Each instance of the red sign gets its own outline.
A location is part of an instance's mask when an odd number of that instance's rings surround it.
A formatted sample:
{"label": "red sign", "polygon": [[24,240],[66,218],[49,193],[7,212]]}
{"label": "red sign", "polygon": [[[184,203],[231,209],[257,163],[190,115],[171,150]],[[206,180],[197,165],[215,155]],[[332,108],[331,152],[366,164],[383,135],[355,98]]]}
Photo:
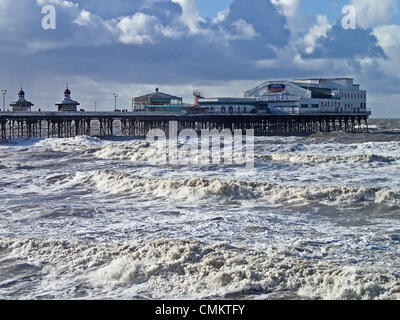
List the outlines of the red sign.
{"label": "red sign", "polygon": [[282,84],[272,84],[268,86],[268,90],[271,92],[276,93],[284,92],[286,90],[286,86]]}

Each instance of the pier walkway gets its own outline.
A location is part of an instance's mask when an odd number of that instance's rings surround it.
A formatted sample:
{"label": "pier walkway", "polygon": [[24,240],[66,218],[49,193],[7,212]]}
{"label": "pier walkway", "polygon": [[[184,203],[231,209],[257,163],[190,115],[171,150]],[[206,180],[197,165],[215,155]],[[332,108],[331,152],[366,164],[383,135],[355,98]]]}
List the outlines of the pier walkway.
{"label": "pier walkway", "polygon": [[371,112],[357,113],[279,114],[202,114],[139,112],[36,112],[23,113],[0,112],[0,119],[1,139],[32,138],[46,138],[55,137],[62,138],[82,135],[95,136],[120,136],[145,137],[150,129],[161,129],[168,135],[169,122],[175,122],[178,132],[184,129],[192,129],[198,132],[205,129],[221,129],[240,130],[253,129],[256,136],[287,134],[304,134],[318,132],[342,131],[349,132],[360,132],[368,128],[368,119]]}

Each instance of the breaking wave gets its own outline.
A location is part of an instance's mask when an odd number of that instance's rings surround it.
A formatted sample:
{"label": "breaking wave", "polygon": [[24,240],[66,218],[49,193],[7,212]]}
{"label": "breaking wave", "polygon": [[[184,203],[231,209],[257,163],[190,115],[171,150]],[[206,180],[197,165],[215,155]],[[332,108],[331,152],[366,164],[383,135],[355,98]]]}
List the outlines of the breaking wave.
{"label": "breaking wave", "polygon": [[[127,160],[133,162],[143,162],[154,165],[167,163],[167,155],[173,159],[182,159],[178,162],[189,162],[194,164],[199,163],[203,163],[202,154],[198,152],[197,148],[199,147],[194,144],[192,145],[192,149],[184,150],[180,149],[170,150],[168,147],[168,143],[162,142],[155,142],[151,143],[142,141],[136,141],[125,144],[111,144],[105,146],[93,154],[98,158],[106,160]],[[178,148],[184,146],[180,141],[178,144]]]}
{"label": "breaking wave", "polygon": [[24,165],[17,162],[1,162],[0,160],[0,169],[5,169],[22,170],[28,170],[33,169],[33,167]]}
{"label": "breaking wave", "polygon": [[157,159],[162,159],[166,154],[166,144],[151,144],[147,142],[136,141],[126,144],[114,145],[116,144],[107,145],[103,148],[97,151],[94,155],[100,159],[121,160],[129,160],[134,162],[149,161],[155,161],[156,163]]}
{"label": "breaking wave", "polygon": [[[16,259],[25,261],[39,269],[27,279],[29,298],[34,298],[50,289],[53,293],[52,298],[62,298],[69,294],[74,298],[95,298],[99,295],[111,298],[143,297],[148,298],[219,298],[246,297],[257,294],[282,293],[282,298],[287,294],[295,294],[301,299],[400,299],[400,279],[396,273],[369,268],[339,266],[333,262],[302,258],[296,245],[280,248],[272,247],[262,252],[232,247],[225,243],[207,244],[195,241],[167,240],[143,241],[134,241],[117,244],[86,244],[76,241],[20,239],[0,239],[0,251],[9,260]],[[12,283],[0,283],[0,287],[12,287]],[[65,290],[66,286],[80,289],[75,291]]]}
{"label": "breaking wave", "polygon": [[370,154],[344,155],[332,155],[310,154],[300,154],[278,153],[273,153],[269,155],[259,155],[255,157],[262,161],[273,161],[284,162],[301,163],[308,164],[339,163],[343,163],[347,164],[350,163],[365,162],[370,163],[374,162],[391,163],[400,160],[400,157],[395,157]]}
{"label": "breaking wave", "polygon": [[41,140],[35,144],[36,147],[58,152],[69,153],[93,153],[101,148],[104,142],[104,141],[98,138],[91,137],[87,136],[76,136],[78,137],[60,139],[56,138],[52,138]]}
{"label": "breaking wave", "polygon": [[140,197],[145,195],[167,200],[175,199],[180,200],[207,200],[211,199],[220,200],[261,200],[273,204],[296,204],[303,205],[309,203],[322,203],[326,205],[348,205],[362,203],[368,204],[373,203],[394,207],[400,207],[400,190],[382,188],[360,187],[320,186],[316,185],[302,186],[304,185],[294,186],[282,185],[259,182],[252,182],[233,180],[194,178],[178,180],[170,179],[136,177],[129,174],[106,170],[92,173],[90,179],[96,188],[100,191],[116,195],[127,195]]}

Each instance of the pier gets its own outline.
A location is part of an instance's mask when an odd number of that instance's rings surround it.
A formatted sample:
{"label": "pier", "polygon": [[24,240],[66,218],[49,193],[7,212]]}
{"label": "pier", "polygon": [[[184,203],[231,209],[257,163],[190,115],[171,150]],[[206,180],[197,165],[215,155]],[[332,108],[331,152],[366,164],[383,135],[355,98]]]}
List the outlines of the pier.
{"label": "pier", "polygon": [[170,122],[176,122],[178,132],[185,129],[192,129],[198,132],[207,129],[211,130],[215,129],[220,130],[226,129],[239,130],[253,129],[256,136],[310,134],[318,132],[331,132],[335,131],[354,132],[362,132],[368,129],[368,120],[370,113],[347,113],[305,114],[245,114],[241,115],[221,114],[192,114],[170,113],[138,112],[30,112],[24,113],[0,112],[1,140],[13,139],[46,138],[65,138],[84,135],[104,137],[109,136],[144,137],[152,129],[162,129],[167,135]]}

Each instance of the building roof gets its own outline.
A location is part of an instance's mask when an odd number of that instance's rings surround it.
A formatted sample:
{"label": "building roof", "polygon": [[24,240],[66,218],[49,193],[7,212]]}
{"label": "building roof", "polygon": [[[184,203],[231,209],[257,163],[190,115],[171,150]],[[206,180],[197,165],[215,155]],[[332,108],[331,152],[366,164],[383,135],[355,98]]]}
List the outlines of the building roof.
{"label": "building roof", "polygon": [[80,103],[71,99],[69,99],[65,98],[63,101],[59,102],[58,101],[55,105],[59,106],[60,105],[80,105]]}
{"label": "building roof", "polygon": [[76,106],[80,105],[80,103],[71,99],[69,96],[70,94],[71,96],[71,91],[69,89],[67,84],[67,87],[65,91],[64,90],[64,95],[69,97],[65,97],[62,101],[56,103],[55,105],[59,106],[62,105],[76,105]]}
{"label": "building roof", "polygon": [[19,106],[26,107],[30,107],[35,106],[32,103],[24,99],[19,99],[16,101],[14,101],[10,103],[10,106],[13,107]]}
{"label": "building roof", "polygon": [[340,77],[336,77],[338,78],[313,78],[297,79],[293,80],[296,81],[309,81],[307,80],[315,81],[334,80],[353,80],[353,78],[342,77],[342,78]]}
{"label": "building roof", "polygon": [[217,98],[206,98],[200,99],[199,103],[200,102],[209,103],[215,102],[224,103],[230,104],[229,103],[233,104],[238,103],[253,103],[256,101],[255,98],[237,98],[223,97],[219,97]]}
{"label": "building roof", "polygon": [[152,93],[137,97],[134,99],[155,99],[166,100],[170,100],[175,99],[182,100],[182,98],[180,97],[175,96],[171,95],[158,91],[158,89],[156,89],[156,91]]}

